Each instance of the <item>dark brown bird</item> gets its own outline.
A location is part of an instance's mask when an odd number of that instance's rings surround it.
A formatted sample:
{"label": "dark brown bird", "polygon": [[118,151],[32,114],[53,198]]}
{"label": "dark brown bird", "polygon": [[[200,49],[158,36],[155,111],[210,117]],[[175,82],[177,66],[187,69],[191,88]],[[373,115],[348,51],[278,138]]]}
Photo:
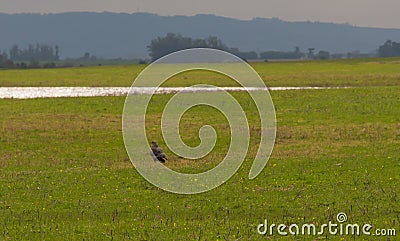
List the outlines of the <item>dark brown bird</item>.
{"label": "dark brown bird", "polygon": [[168,158],[167,157],[163,151],[158,145],[156,141],[152,141],[152,147],[151,145],[152,154],[154,161],[159,161],[163,163],[165,163]]}

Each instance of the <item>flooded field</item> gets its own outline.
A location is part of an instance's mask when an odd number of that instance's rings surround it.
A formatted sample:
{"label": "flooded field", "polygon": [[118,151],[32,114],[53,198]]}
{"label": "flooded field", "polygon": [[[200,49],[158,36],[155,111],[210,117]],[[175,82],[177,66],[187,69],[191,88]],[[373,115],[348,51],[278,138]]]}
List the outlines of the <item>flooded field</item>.
{"label": "flooded field", "polygon": [[[44,98],[71,97],[84,97],[107,96],[124,96],[128,94],[151,94],[155,89],[151,87],[137,87],[133,88],[125,87],[0,87],[0,99],[21,99]],[[268,88],[254,87],[247,88],[241,87],[220,87],[219,89],[226,91],[263,91],[268,90],[272,91],[317,89],[328,89],[349,88],[347,87],[272,87]],[[194,87],[190,88],[182,87],[160,87],[155,90],[155,94],[165,94],[181,92],[211,92],[216,90],[215,88],[201,87]]]}

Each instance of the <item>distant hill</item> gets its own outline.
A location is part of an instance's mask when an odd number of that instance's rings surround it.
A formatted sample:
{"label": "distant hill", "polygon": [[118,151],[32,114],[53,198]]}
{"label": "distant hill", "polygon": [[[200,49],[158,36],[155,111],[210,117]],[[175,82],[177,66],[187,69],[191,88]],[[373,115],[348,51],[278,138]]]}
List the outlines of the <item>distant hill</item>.
{"label": "distant hill", "polygon": [[154,14],[142,13],[127,14],[123,13],[114,13],[70,12],[57,14],[0,14],[0,50],[8,50],[13,44],[17,44],[24,49],[30,43],[59,44],[61,51],[61,57],[80,57],[86,52],[102,57],[146,57],[148,53],[146,47],[153,38],[160,36],[164,36],[169,32],[177,33],[194,38],[205,38],[211,35],[219,37],[226,44],[231,47],[236,47],[243,51],[291,50],[298,45],[304,53],[311,46],[317,50],[326,50],[336,53],[345,53],[356,50],[363,52],[372,52],[387,40],[400,41],[400,30],[358,27],[342,24],[306,22],[288,22],[273,18],[269,19],[257,18],[248,21],[209,15],[183,16],[159,16]]}

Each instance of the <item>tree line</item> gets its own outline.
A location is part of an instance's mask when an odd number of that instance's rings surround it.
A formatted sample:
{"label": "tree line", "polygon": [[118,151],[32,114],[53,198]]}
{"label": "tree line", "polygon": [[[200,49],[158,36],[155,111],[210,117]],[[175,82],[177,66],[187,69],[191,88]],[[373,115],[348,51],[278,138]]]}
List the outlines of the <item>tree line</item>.
{"label": "tree line", "polygon": [[382,57],[393,57],[400,56],[400,41],[399,43],[391,41],[392,40],[387,40],[383,45],[379,47],[378,52],[379,56]]}
{"label": "tree line", "polygon": [[[389,40],[379,47],[376,54],[362,54],[356,51],[350,52],[346,54],[331,54],[327,51],[322,50],[314,54],[314,48],[309,48],[307,52],[302,52],[299,47],[295,47],[293,51],[266,51],[259,54],[253,51],[247,52],[240,51],[238,48],[232,48],[223,43],[218,37],[213,36],[203,39],[195,39],[172,33],[168,33],[165,37],[160,37],[153,39],[147,47],[149,51],[149,55],[153,61],[170,53],[180,50],[191,48],[213,48],[229,52],[236,55],[245,60],[260,59],[266,60],[271,59],[323,59],[373,57],[393,57],[400,56],[400,42],[396,42]],[[55,62],[60,59],[59,53],[60,49],[58,45],[53,46],[45,44],[31,44],[26,48],[21,48],[17,45],[12,46],[8,52],[4,51],[0,54],[0,68],[46,68],[57,67]],[[97,58],[87,53],[83,57],[76,59],[67,59],[71,62],[76,61],[82,61],[97,60]],[[69,62],[59,67],[75,66]],[[143,59],[141,63],[146,63]]]}
{"label": "tree line", "polygon": [[229,47],[225,44],[218,37],[212,36],[205,39],[193,39],[189,37],[185,37],[179,34],[169,33],[164,37],[158,37],[152,40],[148,46],[149,54],[153,61],[166,55],[180,50],[192,48],[211,48],[226,51],[235,55],[245,60],[264,59],[300,59],[304,58],[315,59],[327,59],[331,58],[330,52],[321,50],[316,54],[313,53],[314,49],[310,48],[308,53],[301,52],[299,47],[295,47],[294,51],[267,51],[259,54],[253,51],[247,52],[240,51],[238,48]]}
{"label": "tree line", "polygon": [[192,48],[211,48],[226,51],[236,55],[244,59],[253,59],[258,57],[257,52],[242,52],[236,48],[231,48],[224,44],[220,38],[213,36],[211,36],[205,39],[193,39],[189,37],[185,37],[179,34],[171,33],[167,33],[165,37],[158,37],[155,39],[153,39],[147,47],[149,51],[149,55],[153,61],[166,55],[180,50]]}
{"label": "tree line", "polygon": [[152,40],[148,46],[149,54],[153,61],[161,57],[179,50],[191,48],[212,48],[226,51],[236,55],[246,60],[253,59],[262,59],[266,60],[271,59],[318,59],[325,60],[323,59],[341,58],[386,57],[400,56],[400,44],[389,40],[379,47],[376,54],[362,54],[357,51],[349,52],[345,54],[332,54],[328,51],[322,50],[314,53],[315,49],[310,47],[307,52],[302,52],[299,47],[295,47],[293,51],[267,51],[259,53],[259,54],[253,51],[249,52],[243,52],[236,48],[229,47],[222,42],[222,40],[215,36],[211,36],[205,39],[193,39],[189,37],[185,37],[179,34],[169,33],[164,37],[158,37]]}
{"label": "tree line", "polygon": [[[58,45],[53,46],[45,44],[37,44],[35,45],[31,44],[26,48],[21,48],[17,45],[13,45],[8,52],[4,51],[0,54],[0,68],[47,68],[56,67],[54,61],[58,61],[60,59],[59,54],[60,49]],[[43,61],[45,63],[39,63]]]}
{"label": "tree line", "polygon": [[45,44],[35,44],[37,45],[30,44],[27,48],[23,49],[19,48],[19,46],[15,45],[9,50],[10,60],[15,61],[55,61],[59,60],[59,52],[60,50],[58,45],[53,46]]}

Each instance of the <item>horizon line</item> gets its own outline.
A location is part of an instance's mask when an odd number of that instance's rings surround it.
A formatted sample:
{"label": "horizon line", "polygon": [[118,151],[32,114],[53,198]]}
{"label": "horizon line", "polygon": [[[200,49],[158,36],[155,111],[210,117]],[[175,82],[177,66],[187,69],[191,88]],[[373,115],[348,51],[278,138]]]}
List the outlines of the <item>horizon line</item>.
{"label": "horizon line", "polygon": [[144,14],[153,15],[161,17],[186,17],[207,16],[211,16],[241,21],[250,22],[258,19],[263,20],[277,20],[288,23],[303,23],[326,24],[343,25],[351,27],[362,28],[382,29],[389,30],[400,30],[400,28],[390,27],[365,26],[352,24],[347,22],[325,22],[317,20],[318,21],[308,20],[297,20],[295,21],[287,20],[277,17],[259,17],[245,18],[247,19],[242,18],[238,18],[230,16],[226,16],[218,15],[210,13],[200,13],[189,15],[191,14],[183,15],[185,14],[168,15],[164,15],[156,13],[146,12],[136,11],[138,12],[127,12],[105,11],[74,11],[52,12],[17,12],[9,13],[0,11],[0,14],[11,15],[39,15],[43,16],[48,15],[54,15],[76,13],[83,13],[106,14],[128,14],[126,15]]}

